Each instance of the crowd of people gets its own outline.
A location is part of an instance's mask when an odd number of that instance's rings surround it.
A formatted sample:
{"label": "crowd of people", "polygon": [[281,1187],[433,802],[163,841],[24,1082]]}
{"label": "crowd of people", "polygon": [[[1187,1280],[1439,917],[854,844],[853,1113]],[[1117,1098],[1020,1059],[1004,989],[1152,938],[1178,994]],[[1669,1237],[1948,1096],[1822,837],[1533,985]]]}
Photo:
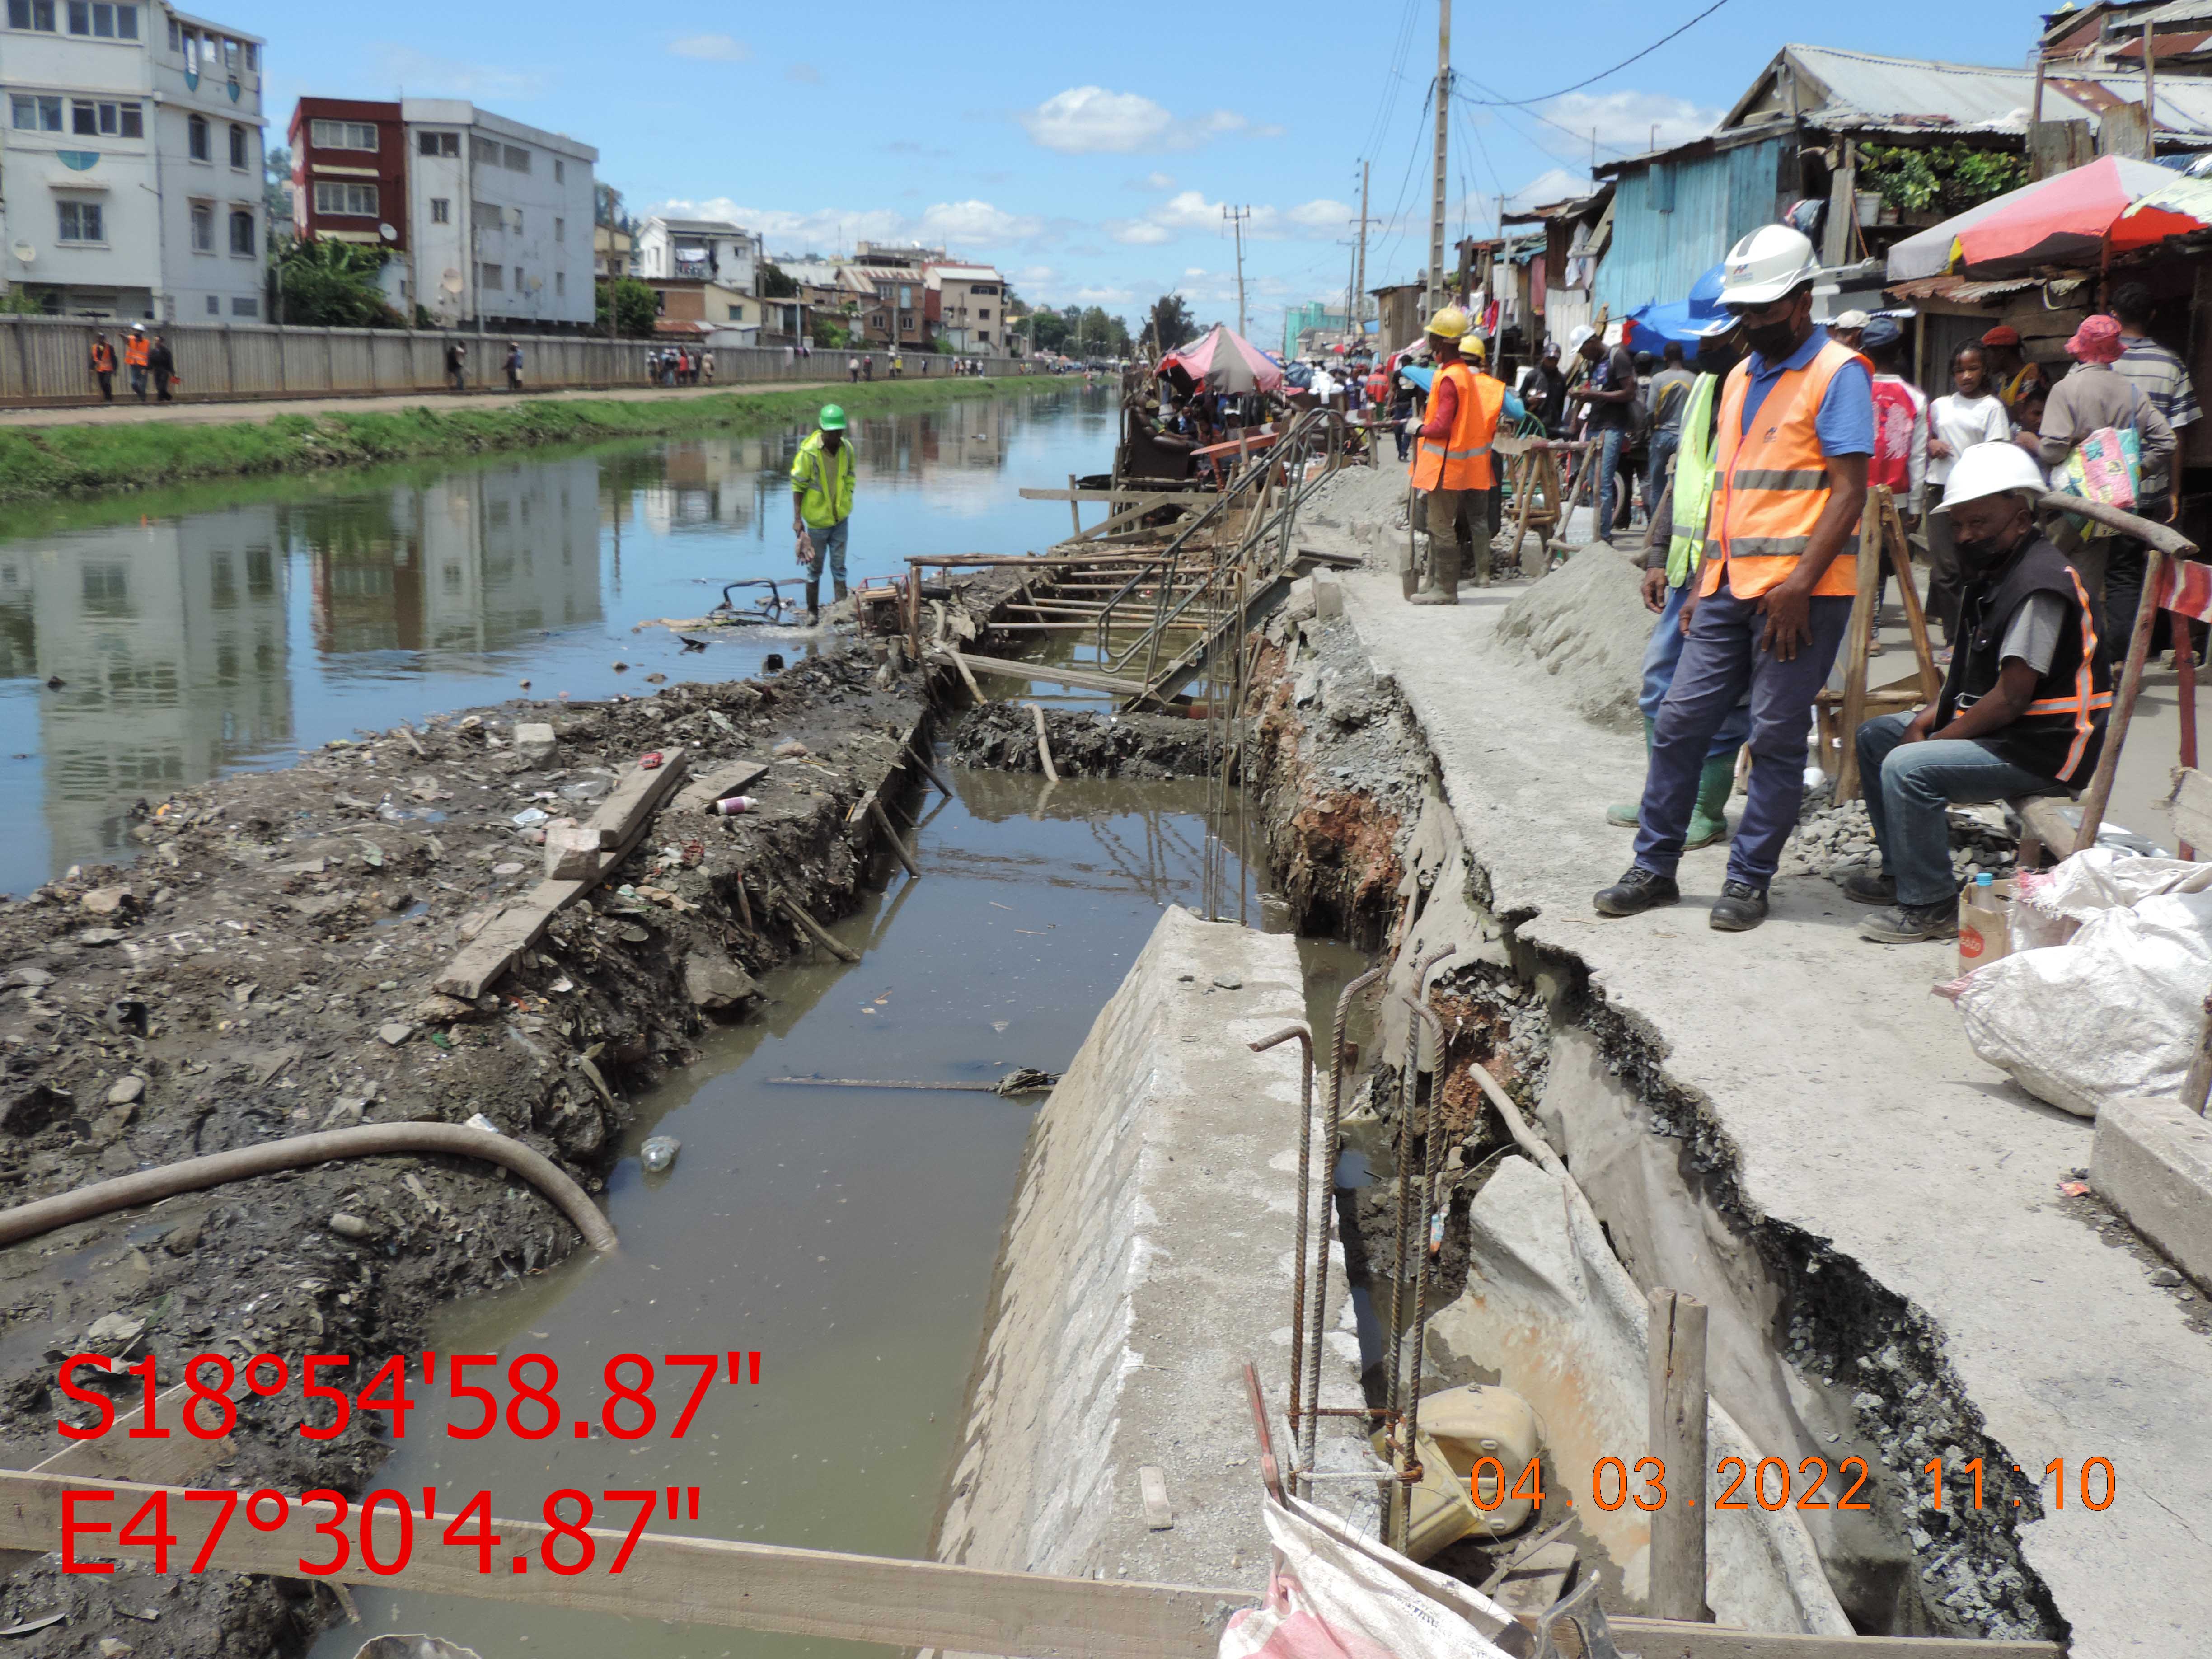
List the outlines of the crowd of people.
{"label": "crowd of people", "polygon": [[651,384],[666,386],[713,385],[714,378],[714,358],[713,349],[685,345],[674,345],[656,349],[647,356],[647,378]]}

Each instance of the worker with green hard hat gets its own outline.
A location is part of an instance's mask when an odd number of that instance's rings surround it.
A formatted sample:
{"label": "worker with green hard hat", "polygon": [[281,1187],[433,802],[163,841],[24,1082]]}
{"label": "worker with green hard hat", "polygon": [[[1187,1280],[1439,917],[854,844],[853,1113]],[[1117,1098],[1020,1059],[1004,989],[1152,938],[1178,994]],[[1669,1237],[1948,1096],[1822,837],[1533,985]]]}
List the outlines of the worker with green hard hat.
{"label": "worker with green hard hat", "polygon": [[848,592],[846,562],[848,520],[853,508],[856,478],[856,461],[853,447],[847,440],[848,420],[841,405],[824,404],[817,418],[817,429],[802,442],[791,468],[793,494],[793,525],[798,561],[806,574],[807,623],[811,626],[818,620],[820,578],[825,559],[830,568],[834,586],[833,600],[844,600]]}

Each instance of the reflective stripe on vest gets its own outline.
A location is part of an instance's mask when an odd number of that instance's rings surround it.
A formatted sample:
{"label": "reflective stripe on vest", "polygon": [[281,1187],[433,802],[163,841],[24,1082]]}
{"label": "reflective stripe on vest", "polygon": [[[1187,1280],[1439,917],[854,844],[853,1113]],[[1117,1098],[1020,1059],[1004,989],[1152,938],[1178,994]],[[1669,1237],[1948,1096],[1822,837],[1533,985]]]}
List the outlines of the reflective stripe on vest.
{"label": "reflective stripe on vest", "polygon": [[1714,454],[1711,442],[1712,408],[1720,384],[1719,376],[1700,374],[1694,383],[1681,420],[1680,444],[1675,455],[1673,486],[1673,529],[1667,563],[1667,582],[1671,588],[1684,584],[1702,558],[1715,477]]}
{"label": "reflective stripe on vest", "polygon": [[[1753,432],[1744,433],[1743,412],[1752,377],[1748,360],[1731,372],[1722,396],[1716,483],[1708,536],[1719,556],[1707,561],[1701,592],[1716,592],[1725,568],[1731,591],[1738,599],[1754,599],[1785,580],[1810,544],[1812,534],[1831,497],[1831,481],[1815,424],[1830,382],[1844,365],[1865,359],[1831,338],[1804,368],[1783,371],[1755,413]],[[1816,596],[1852,597],[1856,588],[1855,547],[1848,540],[1814,587]]]}
{"label": "reflective stripe on vest", "polygon": [[1463,361],[1455,361],[1438,372],[1437,386],[1449,379],[1456,389],[1456,406],[1451,431],[1443,441],[1419,439],[1411,480],[1413,489],[1455,490],[1484,489],[1492,487],[1494,477],[1491,455],[1505,392],[1502,382],[1475,371]]}
{"label": "reflective stripe on vest", "polygon": [[2074,697],[2068,699],[2045,699],[2029,705],[2027,714],[2070,713],[2074,717],[2074,734],[2065,763],[2056,776],[2062,781],[2071,781],[2083,757],[2087,744],[2094,730],[2092,714],[2112,707],[2112,698],[2109,690],[2100,693],[2094,690],[2094,665],[2098,641],[2094,611],[2078,573],[2069,564],[2068,571],[2081,613],[2081,645]]}

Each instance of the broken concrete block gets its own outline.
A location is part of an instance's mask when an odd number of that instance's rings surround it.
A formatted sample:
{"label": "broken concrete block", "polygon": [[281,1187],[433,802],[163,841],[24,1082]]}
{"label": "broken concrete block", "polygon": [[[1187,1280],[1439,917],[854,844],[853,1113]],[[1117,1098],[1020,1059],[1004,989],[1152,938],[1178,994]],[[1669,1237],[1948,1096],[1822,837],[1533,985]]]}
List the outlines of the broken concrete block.
{"label": "broken concrete block", "polygon": [[384,1024],[378,1028],[377,1036],[386,1044],[396,1048],[406,1042],[414,1033],[416,1027],[409,1023],[395,1021]]}
{"label": "broken concrete block", "polygon": [[761,988],[743,969],[726,958],[696,953],[686,957],[684,967],[685,991],[695,1006],[707,1011],[721,1010],[762,994]]}
{"label": "broken concrete block", "polygon": [[106,1097],[107,1103],[111,1106],[126,1105],[137,1102],[144,1093],[147,1080],[142,1076],[131,1074],[118,1079],[111,1087]]}
{"label": "broken concrete block", "polygon": [[557,820],[545,826],[544,873],[549,879],[570,880],[585,878],[597,872],[602,833],[597,826],[579,824],[570,820]]}
{"label": "broken concrete block", "polygon": [[1340,577],[1334,571],[1316,570],[1311,579],[1314,585],[1315,614],[1317,619],[1324,621],[1342,617],[1343,611],[1343,594]]}
{"label": "broken concrete block", "polygon": [[2170,1098],[2130,1097],[2105,1103],[2098,1113],[2090,1174],[2093,1188],[2168,1259],[2198,1282],[2212,1285],[2212,1122]]}
{"label": "broken concrete block", "polygon": [[127,887],[118,885],[91,890],[82,895],[80,901],[82,908],[90,914],[100,915],[112,915],[133,905],[132,895]]}
{"label": "broken concrete block", "polygon": [[1282,613],[1288,623],[1293,625],[1317,615],[1317,587],[1315,575],[1307,575],[1291,583]]}
{"label": "broken concrete block", "polygon": [[554,727],[549,723],[517,723],[514,729],[514,745],[516,757],[532,765],[541,765],[553,759],[557,753],[558,741]]}

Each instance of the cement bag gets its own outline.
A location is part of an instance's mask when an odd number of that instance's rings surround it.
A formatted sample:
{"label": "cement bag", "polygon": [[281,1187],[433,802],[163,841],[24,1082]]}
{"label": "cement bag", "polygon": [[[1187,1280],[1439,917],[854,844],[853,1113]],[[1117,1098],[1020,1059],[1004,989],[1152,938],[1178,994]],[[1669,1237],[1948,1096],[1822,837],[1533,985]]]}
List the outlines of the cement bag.
{"label": "cement bag", "polygon": [[2067,944],[2009,955],[1941,988],[1955,1001],[1974,1052],[2009,1074],[2035,1097],[2075,1115],[2094,1119],[2105,1101],[2130,1095],[2177,1097],[2200,1036],[2207,986],[2212,986],[2212,892],[2166,893],[2094,913]]}
{"label": "cement bag", "polygon": [[2019,952],[2067,943],[2077,927],[2101,911],[2163,893],[2201,891],[2212,887],[2212,864],[2138,855],[2119,848],[2100,845],[2066,859],[2050,871],[2022,871],[2014,879],[2008,934],[2011,951]]}
{"label": "cement bag", "polygon": [[1219,1659],[1510,1659],[1487,1638],[1513,1621],[1504,1610],[1470,1587],[1418,1565],[1375,1540],[1356,1534],[1334,1516],[1291,1497],[1283,1505],[1263,1497],[1265,1517],[1277,1555],[1266,1602],[1233,1615],[1219,1643]]}

